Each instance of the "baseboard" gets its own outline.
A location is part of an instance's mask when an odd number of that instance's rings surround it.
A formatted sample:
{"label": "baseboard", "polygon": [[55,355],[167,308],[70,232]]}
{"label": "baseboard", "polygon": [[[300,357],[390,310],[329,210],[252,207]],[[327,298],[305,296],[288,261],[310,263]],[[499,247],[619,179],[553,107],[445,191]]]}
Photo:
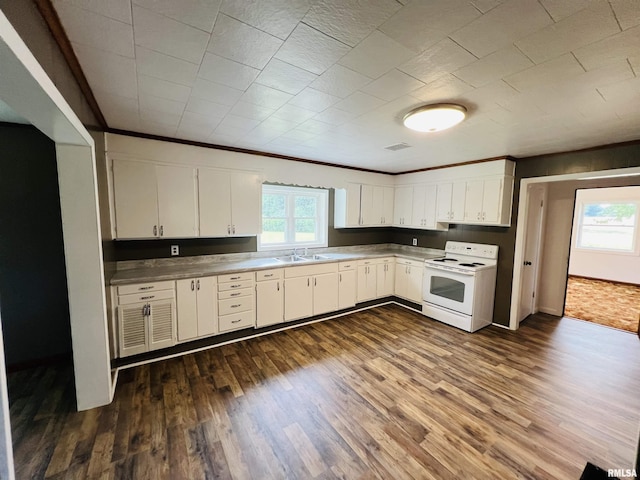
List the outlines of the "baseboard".
{"label": "baseboard", "polygon": [[556,316],[562,316],[563,312],[560,310],[554,308],[546,307],[542,307],[542,306],[538,308],[539,312],[540,312]]}

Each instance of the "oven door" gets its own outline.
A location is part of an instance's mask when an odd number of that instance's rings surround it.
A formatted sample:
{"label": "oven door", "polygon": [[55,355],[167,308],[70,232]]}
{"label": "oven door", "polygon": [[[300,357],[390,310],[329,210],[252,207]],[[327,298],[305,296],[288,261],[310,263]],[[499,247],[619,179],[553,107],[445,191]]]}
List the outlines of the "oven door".
{"label": "oven door", "polygon": [[475,281],[475,274],[472,272],[463,272],[439,269],[426,266],[425,268],[423,286],[423,301],[468,315],[472,315],[473,299],[473,293]]}

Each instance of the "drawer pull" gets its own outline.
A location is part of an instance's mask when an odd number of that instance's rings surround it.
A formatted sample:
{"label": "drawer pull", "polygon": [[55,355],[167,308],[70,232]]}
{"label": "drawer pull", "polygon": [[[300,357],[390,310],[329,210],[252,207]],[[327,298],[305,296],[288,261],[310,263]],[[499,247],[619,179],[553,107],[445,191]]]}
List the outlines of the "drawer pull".
{"label": "drawer pull", "polygon": [[230,277],[230,280],[237,280],[241,278],[240,276],[236,276],[234,277]]}
{"label": "drawer pull", "polygon": [[142,300],[152,299],[155,298],[155,295],[150,295],[152,296],[145,296],[139,298]]}
{"label": "drawer pull", "polygon": [[235,305],[231,305],[230,308],[237,308],[242,306],[242,304],[233,304]]}
{"label": "drawer pull", "polygon": [[244,319],[239,319],[231,321],[232,324],[235,324],[240,322]]}
{"label": "drawer pull", "polygon": [[237,284],[233,284],[235,285],[231,285],[230,288],[238,288],[242,286],[243,285]]}
{"label": "drawer pull", "polygon": [[272,275],[274,274],[265,274],[264,276],[265,278],[270,277],[274,276]]}
{"label": "drawer pull", "polygon": [[150,290],[154,288],[154,286],[147,286],[145,287],[141,287],[137,289],[140,291]]}
{"label": "drawer pull", "polygon": [[233,293],[229,295],[232,297],[233,297],[241,295],[241,292],[236,292],[238,293]]}

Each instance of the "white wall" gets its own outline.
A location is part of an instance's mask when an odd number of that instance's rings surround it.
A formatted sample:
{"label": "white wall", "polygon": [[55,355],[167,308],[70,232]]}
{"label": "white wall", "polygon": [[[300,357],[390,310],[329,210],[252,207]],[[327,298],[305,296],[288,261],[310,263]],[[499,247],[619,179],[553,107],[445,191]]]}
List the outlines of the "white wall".
{"label": "white wall", "polygon": [[617,201],[640,201],[640,186],[628,187],[587,189],[581,189],[576,192],[576,210],[574,214],[572,243],[570,253],[569,274],[586,277],[630,283],[640,284],[640,240],[639,229],[636,233],[636,249],[634,253],[608,252],[577,248],[576,244],[580,210],[579,205],[583,203]]}

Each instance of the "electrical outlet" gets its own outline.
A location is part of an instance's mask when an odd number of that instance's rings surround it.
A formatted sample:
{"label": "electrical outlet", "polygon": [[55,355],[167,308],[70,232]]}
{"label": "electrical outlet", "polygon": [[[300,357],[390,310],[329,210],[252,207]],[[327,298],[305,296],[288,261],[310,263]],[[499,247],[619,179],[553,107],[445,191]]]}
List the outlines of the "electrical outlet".
{"label": "electrical outlet", "polygon": [[412,243],[413,246],[417,246],[418,240],[417,242],[417,238],[413,238]]}
{"label": "electrical outlet", "polygon": [[171,245],[171,254],[172,256],[176,256],[179,255],[179,246],[177,245]]}

